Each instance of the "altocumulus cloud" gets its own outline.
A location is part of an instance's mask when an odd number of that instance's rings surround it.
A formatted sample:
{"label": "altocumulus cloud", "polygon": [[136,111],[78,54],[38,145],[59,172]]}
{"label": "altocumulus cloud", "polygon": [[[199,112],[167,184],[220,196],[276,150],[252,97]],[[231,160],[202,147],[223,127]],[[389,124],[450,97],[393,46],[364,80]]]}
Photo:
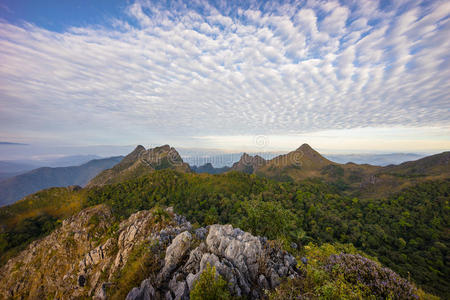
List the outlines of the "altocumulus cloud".
{"label": "altocumulus cloud", "polygon": [[399,126],[414,127],[428,126],[447,127],[450,123],[450,3],[446,1],[393,1],[388,5],[382,5],[376,1],[324,1],[288,2],[232,1],[212,2],[196,1],[159,2],[139,1],[131,3],[120,18],[112,19],[110,23],[71,28],[61,32],[53,32],[29,23],[16,24],[0,21],[0,122],[2,138],[17,136],[55,138],[63,134],[86,141],[111,142],[118,138],[127,142],[150,136],[194,136],[254,134],[295,134],[334,129]]}

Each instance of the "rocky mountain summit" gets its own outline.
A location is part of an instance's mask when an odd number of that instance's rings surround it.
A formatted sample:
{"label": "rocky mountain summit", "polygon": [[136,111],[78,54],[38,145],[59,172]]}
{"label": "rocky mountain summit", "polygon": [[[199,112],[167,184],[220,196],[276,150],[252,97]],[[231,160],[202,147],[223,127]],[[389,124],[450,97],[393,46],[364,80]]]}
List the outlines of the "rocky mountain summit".
{"label": "rocky mountain summit", "polygon": [[266,165],[267,161],[265,159],[258,155],[253,156],[249,155],[245,152],[241,157],[239,161],[233,164],[233,166],[229,169],[232,171],[238,171],[246,173],[251,174],[263,166]]}
{"label": "rocky mountain summit", "polygon": [[[158,208],[136,212],[124,221],[118,222],[110,208],[104,204],[84,210],[63,222],[61,227],[43,239],[35,241],[17,256],[9,260],[0,270],[0,293],[5,299],[16,298],[43,299],[49,298],[60,299],[70,299],[88,297],[99,299],[149,299],[189,299],[189,295],[196,281],[208,265],[213,267],[229,284],[230,293],[237,296],[245,296],[255,299],[263,297],[264,291],[278,286],[283,278],[289,277],[294,278],[302,275],[296,267],[297,263],[292,255],[275,247],[264,238],[254,236],[230,225],[212,225],[205,228],[194,229],[184,217],[174,214],[171,208],[165,210]],[[134,282],[140,277],[142,281],[139,287],[126,287],[130,282],[126,279],[134,276]],[[145,268],[139,265],[145,261]],[[138,270],[133,269],[138,264]]]}
{"label": "rocky mountain summit", "polygon": [[156,170],[167,169],[171,169],[183,172],[191,172],[190,168],[188,164],[183,162],[181,157],[175,148],[165,145],[159,147],[151,148],[146,150],[143,146],[139,145],[119,163],[110,169],[104,171],[99,174],[88,183],[88,187],[97,186],[101,186],[107,184],[115,183],[134,178],[147,174]]}

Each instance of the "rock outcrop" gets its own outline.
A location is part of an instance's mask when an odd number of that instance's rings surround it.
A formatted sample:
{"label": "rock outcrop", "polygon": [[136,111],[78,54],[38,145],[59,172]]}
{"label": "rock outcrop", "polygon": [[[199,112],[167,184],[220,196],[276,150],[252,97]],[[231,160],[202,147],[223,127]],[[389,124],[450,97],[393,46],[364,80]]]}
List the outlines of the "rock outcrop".
{"label": "rock outcrop", "polygon": [[[23,251],[0,268],[0,294],[7,298],[20,298],[43,299],[50,298],[68,299],[82,297],[95,297],[101,299],[107,297],[105,290],[115,278],[119,271],[126,265],[127,261],[134,249],[146,242],[157,241],[164,245],[169,243],[177,234],[191,229],[191,225],[183,218],[168,212],[169,219],[159,222],[160,216],[155,216],[152,211],[144,210],[131,215],[128,219],[119,223],[115,219],[109,207],[102,205],[82,210],[79,214],[64,221],[62,226],[45,238],[33,242]],[[116,226],[117,230],[111,230]]]}
{"label": "rock outcrop", "polygon": [[276,287],[283,278],[300,276],[296,266],[297,262],[292,255],[273,246],[263,238],[256,237],[230,225],[212,225],[207,228],[193,229],[191,225],[184,217],[174,214],[171,209],[162,210],[140,211],[121,222],[116,220],[110,208],[104,204],[84,210],[63,222],[62,226],[46,237],[33,242],[23,251],[0,268],[0,294],[6,299],[16,298],[41,299],[69,299],[90,297],[96,299],[109,299],[120,287],[121,280],[130,259],[132,263],[136,261],[136,253],[145,252],[152,256],[157,248],[161,255],[156,255],[151,268],[143,269],[143,274],[138,274],[143,281],[140,286],[126,290],[124,296],[128,293],[127,299],[188,299],[196,281],[208,265],[216,267],[216,272],[228,281],[231,294],[256,299],[263,297],[264,290]]}
{"label": "rock outcrop", "polygon": [[[264,297],[264,291],[277,287],[283,278],[289,277],[293,278],[302,275],[296,267],[297,263],[292,255],[273,246],[263,238],[256,237],[230,225],[213,225],[208,228],[208,233],[204,241],[186,231],[179,234],[167,249],[163,267],[156,280],[152,283],[147,279],[142,282],[141,286],[133,289],[127,296],[127,300],[150,299],[189,299],[189,293],[193,288],[195,282],[208,265],[215,267],[217,272],[228,282],[231,294],[238,296],[244,296],[253,299],[259,299]],[[199,244],[194,248],[189,251],[189,245]]]}

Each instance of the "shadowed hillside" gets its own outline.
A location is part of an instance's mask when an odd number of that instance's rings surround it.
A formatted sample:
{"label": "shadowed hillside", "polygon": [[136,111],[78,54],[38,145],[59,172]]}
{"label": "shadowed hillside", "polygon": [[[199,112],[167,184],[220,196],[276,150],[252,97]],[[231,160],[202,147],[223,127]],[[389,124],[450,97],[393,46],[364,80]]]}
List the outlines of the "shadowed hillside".
{"label": "shadowed hillside", "polygon": [[100,172],[115,165],[121,161],[122,156],[103,159],[96,159],[79,166],[65,167],[59,167],[55,168],[45,167],[39,168],[28,172],[5,180],[0,182],[0,205],[6,205],[14,202],[24,197],[25,196],[43,189],[54,187],[61,187],[75,185],[84,186],[95,176]]}

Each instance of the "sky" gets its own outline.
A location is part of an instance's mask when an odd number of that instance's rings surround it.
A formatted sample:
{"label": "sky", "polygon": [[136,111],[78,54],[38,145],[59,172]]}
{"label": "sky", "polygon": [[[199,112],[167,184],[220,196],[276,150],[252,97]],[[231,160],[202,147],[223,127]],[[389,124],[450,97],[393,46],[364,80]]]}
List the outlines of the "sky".
{"label": "sky", "polygon": [[450,149],[450,1],[317,1],[216,1],[194,0],[187,1],[49,0],[44,1],[0,0],[0,142],[34,145],[79,147],[171,144],[176,147],[217,149],[229,151],[291,151],[306,142],[315,148],[329,152],[440,152]]}

